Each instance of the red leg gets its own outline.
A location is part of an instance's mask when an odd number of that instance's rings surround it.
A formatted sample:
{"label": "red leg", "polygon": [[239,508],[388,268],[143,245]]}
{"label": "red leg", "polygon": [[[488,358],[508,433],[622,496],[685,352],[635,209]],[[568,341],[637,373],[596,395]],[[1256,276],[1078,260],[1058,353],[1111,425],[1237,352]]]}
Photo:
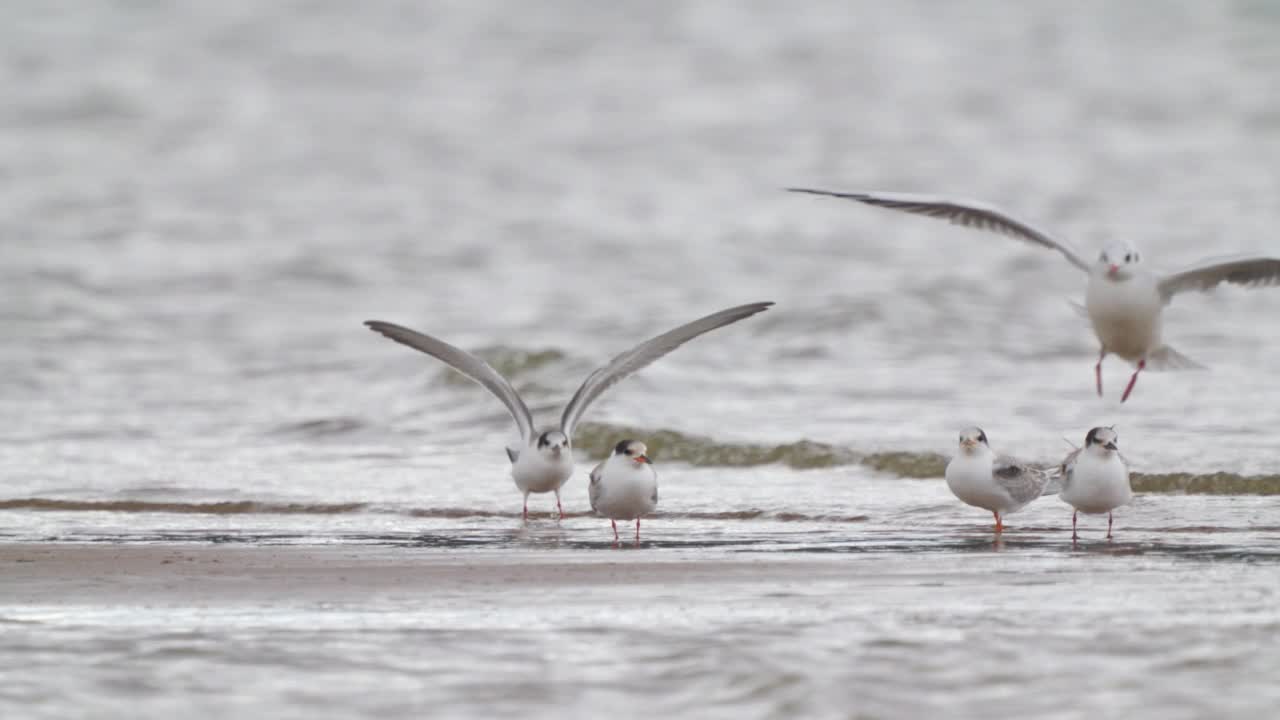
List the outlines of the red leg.
{"label": "red leg", "polygon": [[558,489],[555,493],[557,508],[559,515],[559,519],[562,520],[564,519],[564,513],[561,504],[560,495]]}
{"label": "red leg", "polygon": [[528,518],[528,513],[527,502],[528,496],[527,493],[524,497],[523,514],[523,520],[527,522]]}
{"label": "red leg", "polygon": [[1113,520],[1112,513],[1108,512],[1108,531],[1106,536],[1107,540],[1112,538],[1112,528]]}
{"label": "red leg", "polygon": [[1072,537],[1073,541],[1079,538],[1077,531],[1077,521],[1078,511],[1073,511],[1072,524],[1073,522],[1073,533]]}
{"label": "red leg", "polygon": [[1139,374],[1145,367],[1145,358],[1139,361],[1137,368],[1132,376],[1124,393],[1121,402],[1125,402],[1131,393],[1137,380]]}
{"label": "red leg", "polygon": [[640,519],[637,517],[636,522],[635,539],[638,544],[640,537]]}
{"label": "red leg", "polygon": [[1103,397],[1102,372],[1102,363],[1106,356],[1106,352],[1104,348],[1100,353],[1098,361],[1095,367],[1095,372],[1097,392],[1099,397]]}
{"label": "red leg", "polygon": [[616,520],[611,520],[611,524],[613,529],[614,535],[614,542],[617,543],[619,539],[619,537],[616,524]]}
{"label": "red leg", "polygon": [[992,511],[995,518],[995,533],[1002,533],[1003,529],[1003,525],[1001,516],[998,512]]}

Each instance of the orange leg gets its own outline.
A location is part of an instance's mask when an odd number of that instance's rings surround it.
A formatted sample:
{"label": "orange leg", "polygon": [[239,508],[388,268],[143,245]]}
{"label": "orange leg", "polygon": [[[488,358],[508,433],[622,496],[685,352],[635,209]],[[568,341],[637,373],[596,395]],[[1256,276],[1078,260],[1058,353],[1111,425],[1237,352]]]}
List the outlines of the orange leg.
{"label": "orange leg", "polygon": [[1002,533],[1003,529],[1003,524],[1001,516],[998,512],[992,511],[995,518],[995,533]]}

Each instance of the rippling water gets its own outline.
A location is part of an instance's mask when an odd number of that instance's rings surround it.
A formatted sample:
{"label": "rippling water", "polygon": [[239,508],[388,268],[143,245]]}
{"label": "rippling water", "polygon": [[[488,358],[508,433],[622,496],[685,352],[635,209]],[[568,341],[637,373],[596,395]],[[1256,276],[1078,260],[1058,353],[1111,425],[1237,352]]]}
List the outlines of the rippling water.
{"label": "rippling water", "polygon": [[[448,714],[719,712],[728,716],[989,714],[994,705],[1058,716],[1256,716],[1273,707],[1277,578],[1280,387],[1273,370],[1280,292],[1228,290],[1179,298],[1168,314],[1168,340],[1210,372],[1143,375],[1131,403],[1116,402],[1129,368],[1110,363],[1106,400],[1092,395],[1093,338],[1067,302],[1083,297],[1082,279],[1056,256],[994,236],[847,203],[786,195],[785,185],[948,193],[991,201],[1088,249],[1124,237],[1164,269],[1227,252],[1277,252],[1280,142],[1280,14],[1269,2],[995,3],[542,2],[536,9],[486,2],[252,4],[90,2],[0,10],[0,178],[0,330],[0,538],[16,571],[0,570],[0,661],[11,676],[0,696],[27,716],[65,717],[89,706],[117,716],[254,712],[375,716],[433,708]],[[774,299],[772,311],[688,345],[606,395],[577,439],[580,466],[595,461],[624,434],[646,438],[661,474],[662,502],[637,552],[610,554],[608,523],[588,516],[583,470],[566,487],[566,522],[549,522],[550,498],[534,497],[535,523],[524,529],[501,447],[514,431],[499,402],[445,369],[360,327],[372,317],[418,327],[485,355],[548,420],[592,368],[640,339],[723,306]],[[976,422],[1002,451],[1055,461],[1094,424],[1116,424],[1140,497],[1119,515],[1117,543],[1070,547],[1066,506],[1050,498],[1011,518],[1015,537],[994,548],[981,513],[957,505],[938,480],[958,428]],[[185,594],[142,569],[134,596],[98,592],[129,585],[130,572],[93,581],[41,573],[43,553],[101,545],[174,553],[224,546],[252,553],[344,551],[442,580],[445,592],[395,596],[378,575],[364,589],[290,600],[287,579],[263,577],[279,593],[205,603],[198,578]],[[499,594],[449,577],[455,562],[501,577],[509,564],[568,569],[563,586],[523,578]],[[669,576],[643,575],[648,562],[690,568]],[[728,568],[722,584],[697,568]]]}

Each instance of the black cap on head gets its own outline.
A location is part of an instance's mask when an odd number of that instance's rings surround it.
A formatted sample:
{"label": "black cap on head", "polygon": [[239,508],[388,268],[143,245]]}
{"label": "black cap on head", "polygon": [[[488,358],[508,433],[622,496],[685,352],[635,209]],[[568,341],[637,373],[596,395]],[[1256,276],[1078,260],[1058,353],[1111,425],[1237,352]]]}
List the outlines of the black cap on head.
{"label": "black cap on head", "polygon": [[634,441],[630,439],[625,439],[616,444],[614,450],[614,454],[623,455],[628,454],[628,448]]}
{"label": "black cap on head", "polygon": [[568,445],[568,438],[561,431],[555,430],[545,432],[538,437],[537,446],[540,449],[551,445],[553,441],[559,440],[564,445]]}
{"label": "black cap on head", "polygon": [[1112,427],[1094,427],[1087,433],[1085,442],[1086,446],[1100,445],[1111,450],[1117,450],[1117,445],[1118,435]]}

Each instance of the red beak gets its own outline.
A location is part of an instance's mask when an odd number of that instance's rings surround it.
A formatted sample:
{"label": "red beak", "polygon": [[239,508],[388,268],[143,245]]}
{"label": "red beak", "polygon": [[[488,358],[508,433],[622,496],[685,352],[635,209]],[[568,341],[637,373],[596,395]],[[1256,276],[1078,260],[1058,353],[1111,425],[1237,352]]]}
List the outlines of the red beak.
{"label": "red beak", "polygon": [[1109,274],[1114,276],[1119,271],[1119,266],[1114,264],[1109,266]]}
{"label": "red beak", "polygon": [[646,455],[641,455],[633,458],[636,463],[650,464],[651,462]]}

